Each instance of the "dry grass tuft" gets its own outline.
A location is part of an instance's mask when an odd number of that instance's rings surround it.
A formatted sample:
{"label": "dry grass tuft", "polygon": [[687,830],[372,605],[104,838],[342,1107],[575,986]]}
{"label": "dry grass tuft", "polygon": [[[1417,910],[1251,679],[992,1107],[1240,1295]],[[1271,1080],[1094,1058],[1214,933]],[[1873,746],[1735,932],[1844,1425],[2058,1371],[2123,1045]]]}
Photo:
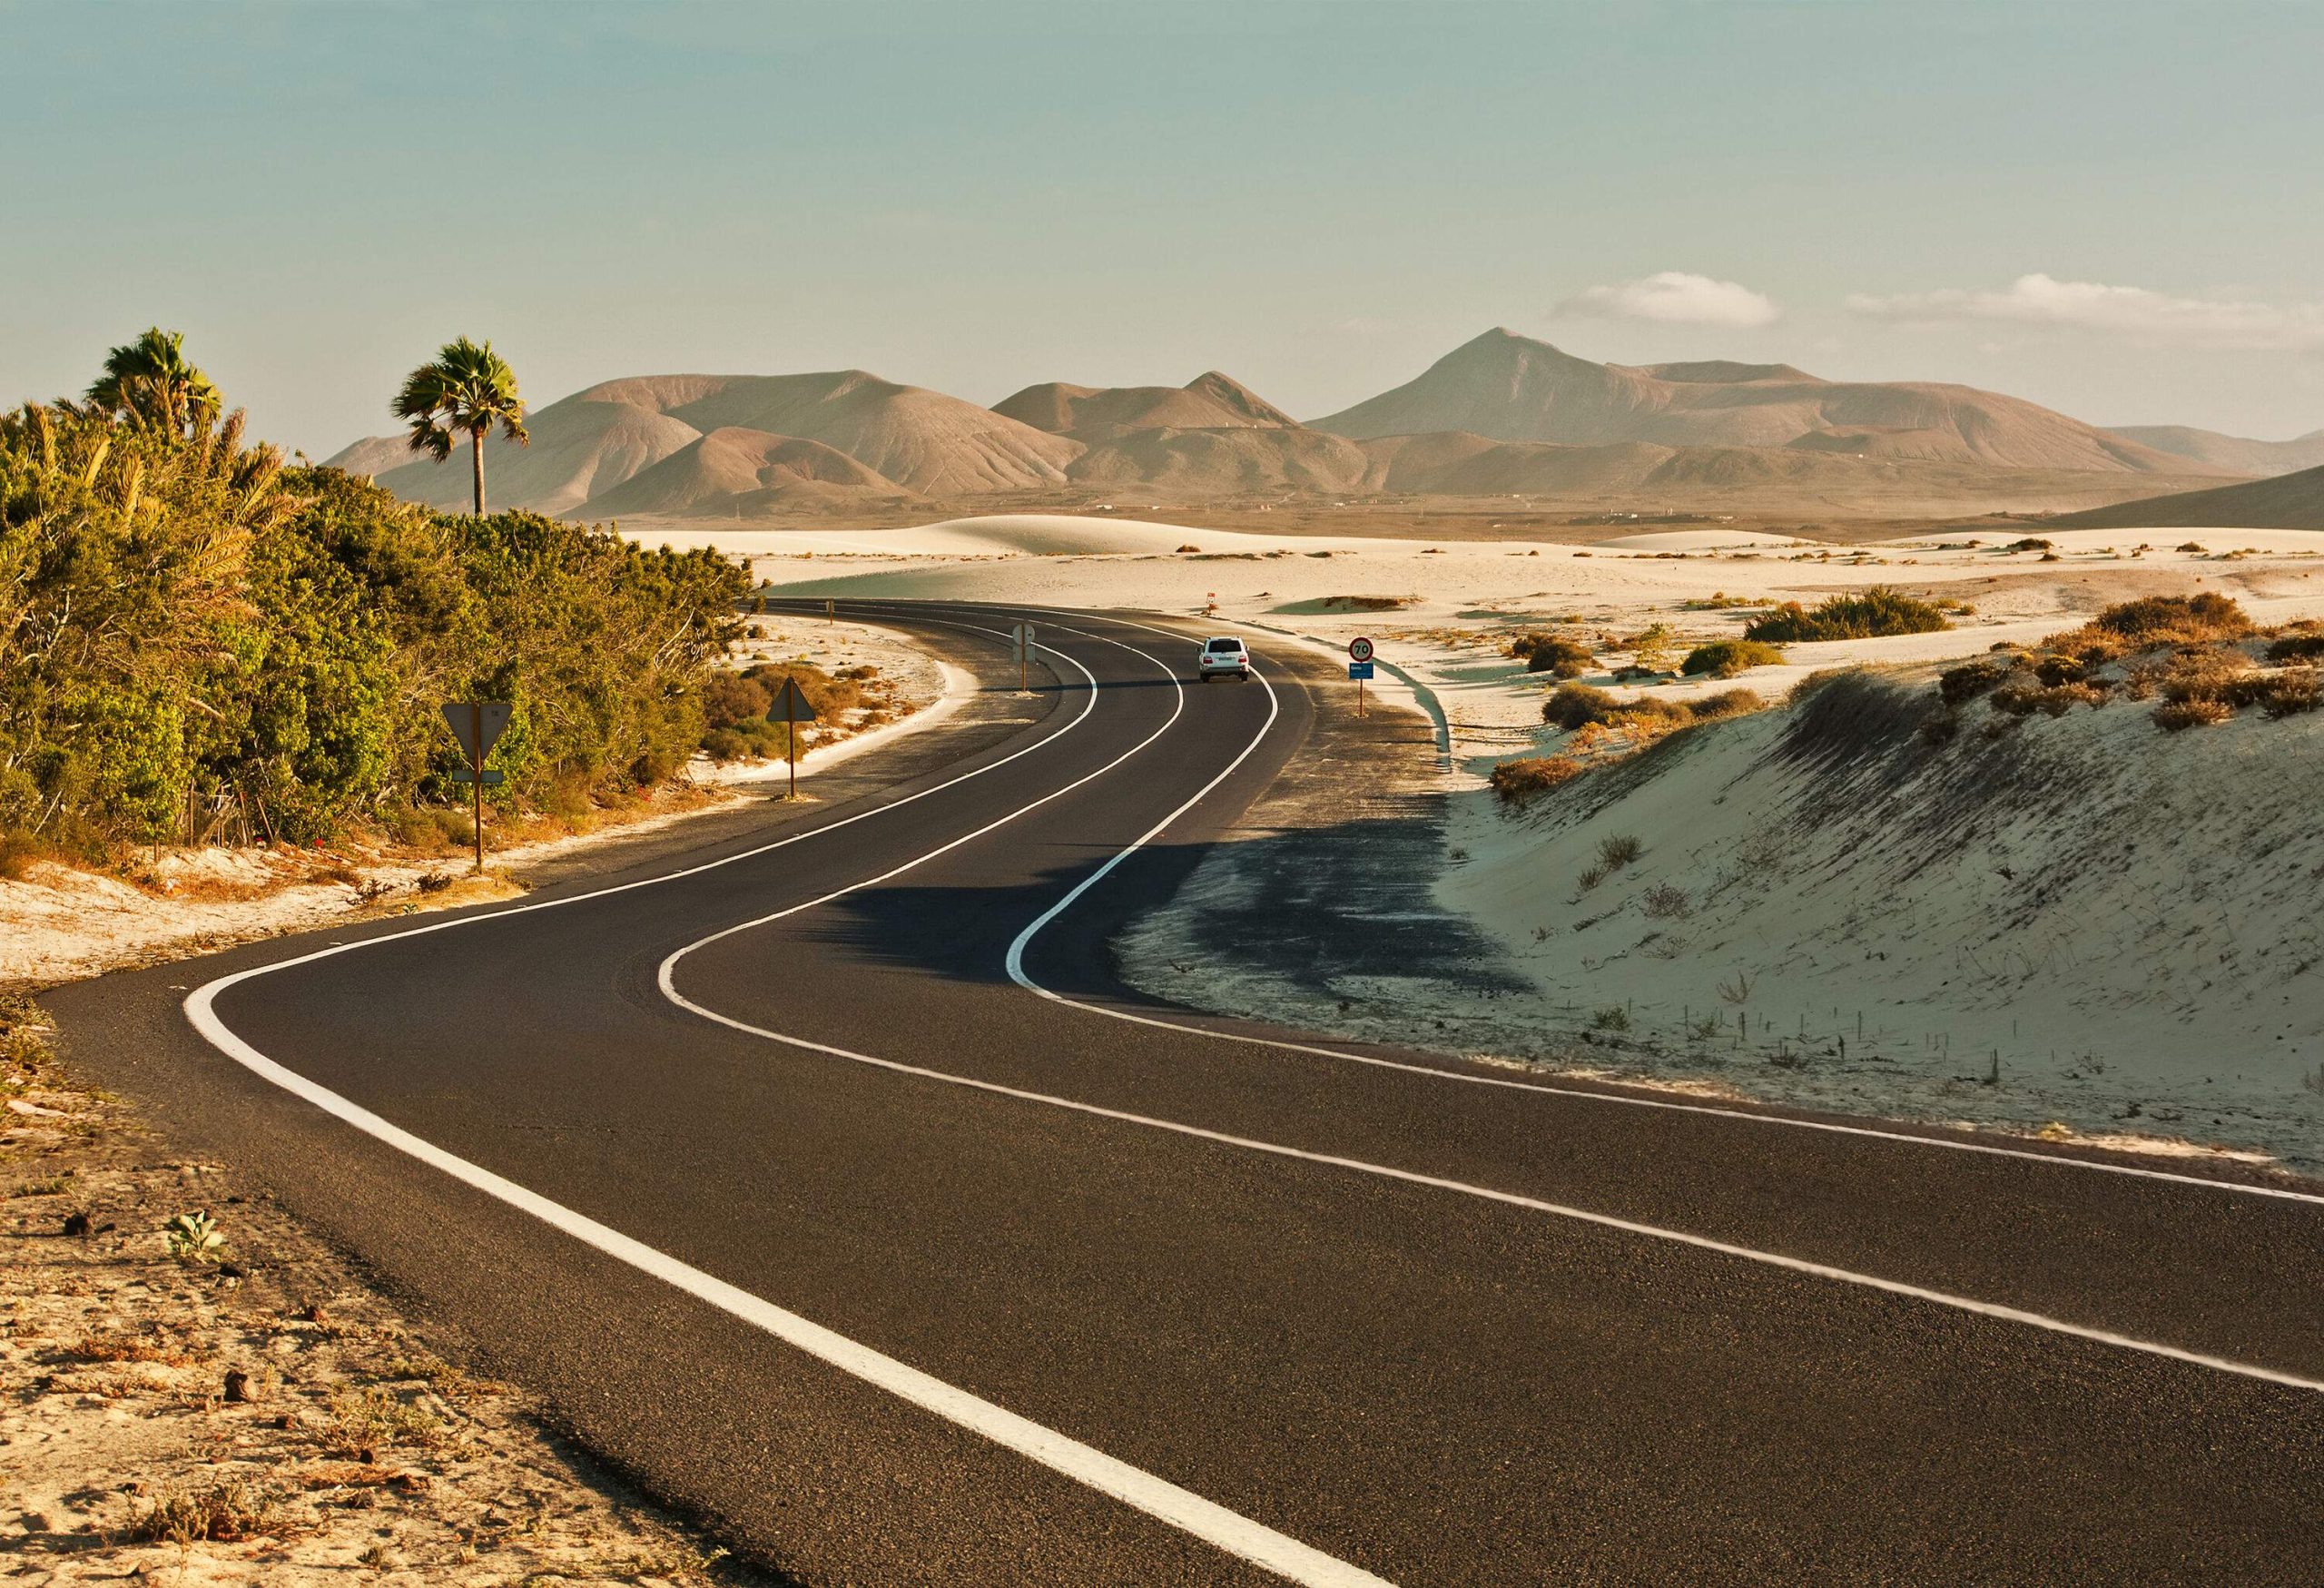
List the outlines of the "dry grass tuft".
{"label": "dry grass tuft", "polygon": [[2233,707],[2211,698],[2168,702],[2155,708],[2152,720],[2167,731],[2178,731],[2199,725],[2213,725],[2230,720],[2234,715]]}
{"label": "dry grass tuft", "polygon": [[150,1506],[137,1514],[128,1535],[137,1542],[172,1544],[182,1548],[197,1543],[238,1543],[262,1536],[281,1536],[290,1530],[278,1500],[271,1493],[235,1480],[201,1489],[172,1488],[162,1491]]}

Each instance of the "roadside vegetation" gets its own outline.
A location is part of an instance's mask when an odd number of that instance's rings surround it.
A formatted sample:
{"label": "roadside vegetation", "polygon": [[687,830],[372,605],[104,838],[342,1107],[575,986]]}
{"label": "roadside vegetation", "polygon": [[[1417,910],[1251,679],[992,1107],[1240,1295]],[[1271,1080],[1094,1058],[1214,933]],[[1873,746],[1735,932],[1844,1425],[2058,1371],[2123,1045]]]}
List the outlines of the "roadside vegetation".
{"label": "roadside vegetation", "polygon": [[252,442],[172,334],[155,330],[112,353],[85,399],[27,406],[0,419],[0,847],[105,863],[130,846],[167,843],[317,843],[352,830],[424,826],[463,803],[449,779],[460,758],[438,714],[442,703],[478,696],[514,702],[513,722],[491,757],[507,780],[487,796],[497,809],[570,812],[649,788],[674,774],[704,738],[706,688],[734,632],[743,577],[714,552],[643,551],[606,531],[521,513],[458,518],[417,507],[333,469],[285,468],[278,449]]}

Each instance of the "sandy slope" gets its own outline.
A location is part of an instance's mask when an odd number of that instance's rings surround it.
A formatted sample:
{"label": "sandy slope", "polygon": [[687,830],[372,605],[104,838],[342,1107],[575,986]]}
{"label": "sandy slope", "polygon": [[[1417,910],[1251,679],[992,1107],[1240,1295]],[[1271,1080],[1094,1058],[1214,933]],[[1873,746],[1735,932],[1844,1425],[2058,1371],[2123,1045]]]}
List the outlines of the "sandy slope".
{"label": "sandy slope", "polygon": [[2324,465],[2265,479],[2128,502],[2074,514],[2063,523],[2102,528],[2150,528],[2214,525],[2261,525],[2275,528],[2309,531],[2324,530]]}
{"label": "sandy slope", "polygon": [[[1512,819],[1478,796],[1461,801],[1452,840],[1469,855],[1440,885],[1441,899],[1488,930],[1540,990],[1531,1001],[1502,1001],[1466,1038],[1503,1052],[1698,1078],[1820,1105],[2034,1124],[2058,1119],[2084,1134],[2134,1129],[2264,1149],[2311,1170],[2324,1167],[2324,928],[2314,910],[2324,857],[2311,793],[2324,778],[2324,720],[2247,717],[2203,733],[2165,734],[2133,703],[2021,719],[1973,710],[1973,729],[1941,748],[1918,739],[1926,679],[1828,688],[1801,706],[1682,735],[1595,783],[1587,778]],[[1645,854],[1591,887],[1584,877],[1614,835],[1640,837]],[[1591,1031],[1605,1010],[1620,1011],[1620,1031]]]}

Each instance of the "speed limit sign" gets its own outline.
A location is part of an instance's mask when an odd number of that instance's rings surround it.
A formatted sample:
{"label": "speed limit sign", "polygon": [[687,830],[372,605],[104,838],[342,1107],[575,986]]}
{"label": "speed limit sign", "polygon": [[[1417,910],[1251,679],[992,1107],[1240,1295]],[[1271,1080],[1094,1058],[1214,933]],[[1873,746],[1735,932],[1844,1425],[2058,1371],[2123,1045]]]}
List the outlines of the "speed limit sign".
{"label": "speed limit sign", "polygon": [[1374,654],[1374,643],[1367,637],[1359,636],[1352,640],[1347,647],[1351,660],[1360,663],[1372,661]]}

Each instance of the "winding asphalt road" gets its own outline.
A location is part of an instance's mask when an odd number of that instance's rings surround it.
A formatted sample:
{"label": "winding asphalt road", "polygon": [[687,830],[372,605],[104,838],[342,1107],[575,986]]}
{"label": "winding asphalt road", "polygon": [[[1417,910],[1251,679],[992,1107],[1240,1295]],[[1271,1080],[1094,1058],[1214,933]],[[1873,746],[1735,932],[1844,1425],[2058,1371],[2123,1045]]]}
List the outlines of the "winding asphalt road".
{"label": "winding asphalt road", "polygon": [[[2324,1197],[2084,1154],[1657,1099],[1213,1020],[1144,1001],[1115,981],[1106,940],[1163,899],[1329,709],[1322,662],[1259,648],[1263,682],[1196,684],[1190,630],[1158,619],[1040,613],[1049,678],[1034,710],[938,731],[960,755],[850,801],[768,810],[767,826],[507,906],[315,935],[64,989],[49,997],[75,1060],[256,1174],[508,1376],[540,1388],[593,1446],[815,1583],[2301,1583],[2324,1580]],[[1007,611],[921,605],[866,613],[929,636],[1008,701]]]}

